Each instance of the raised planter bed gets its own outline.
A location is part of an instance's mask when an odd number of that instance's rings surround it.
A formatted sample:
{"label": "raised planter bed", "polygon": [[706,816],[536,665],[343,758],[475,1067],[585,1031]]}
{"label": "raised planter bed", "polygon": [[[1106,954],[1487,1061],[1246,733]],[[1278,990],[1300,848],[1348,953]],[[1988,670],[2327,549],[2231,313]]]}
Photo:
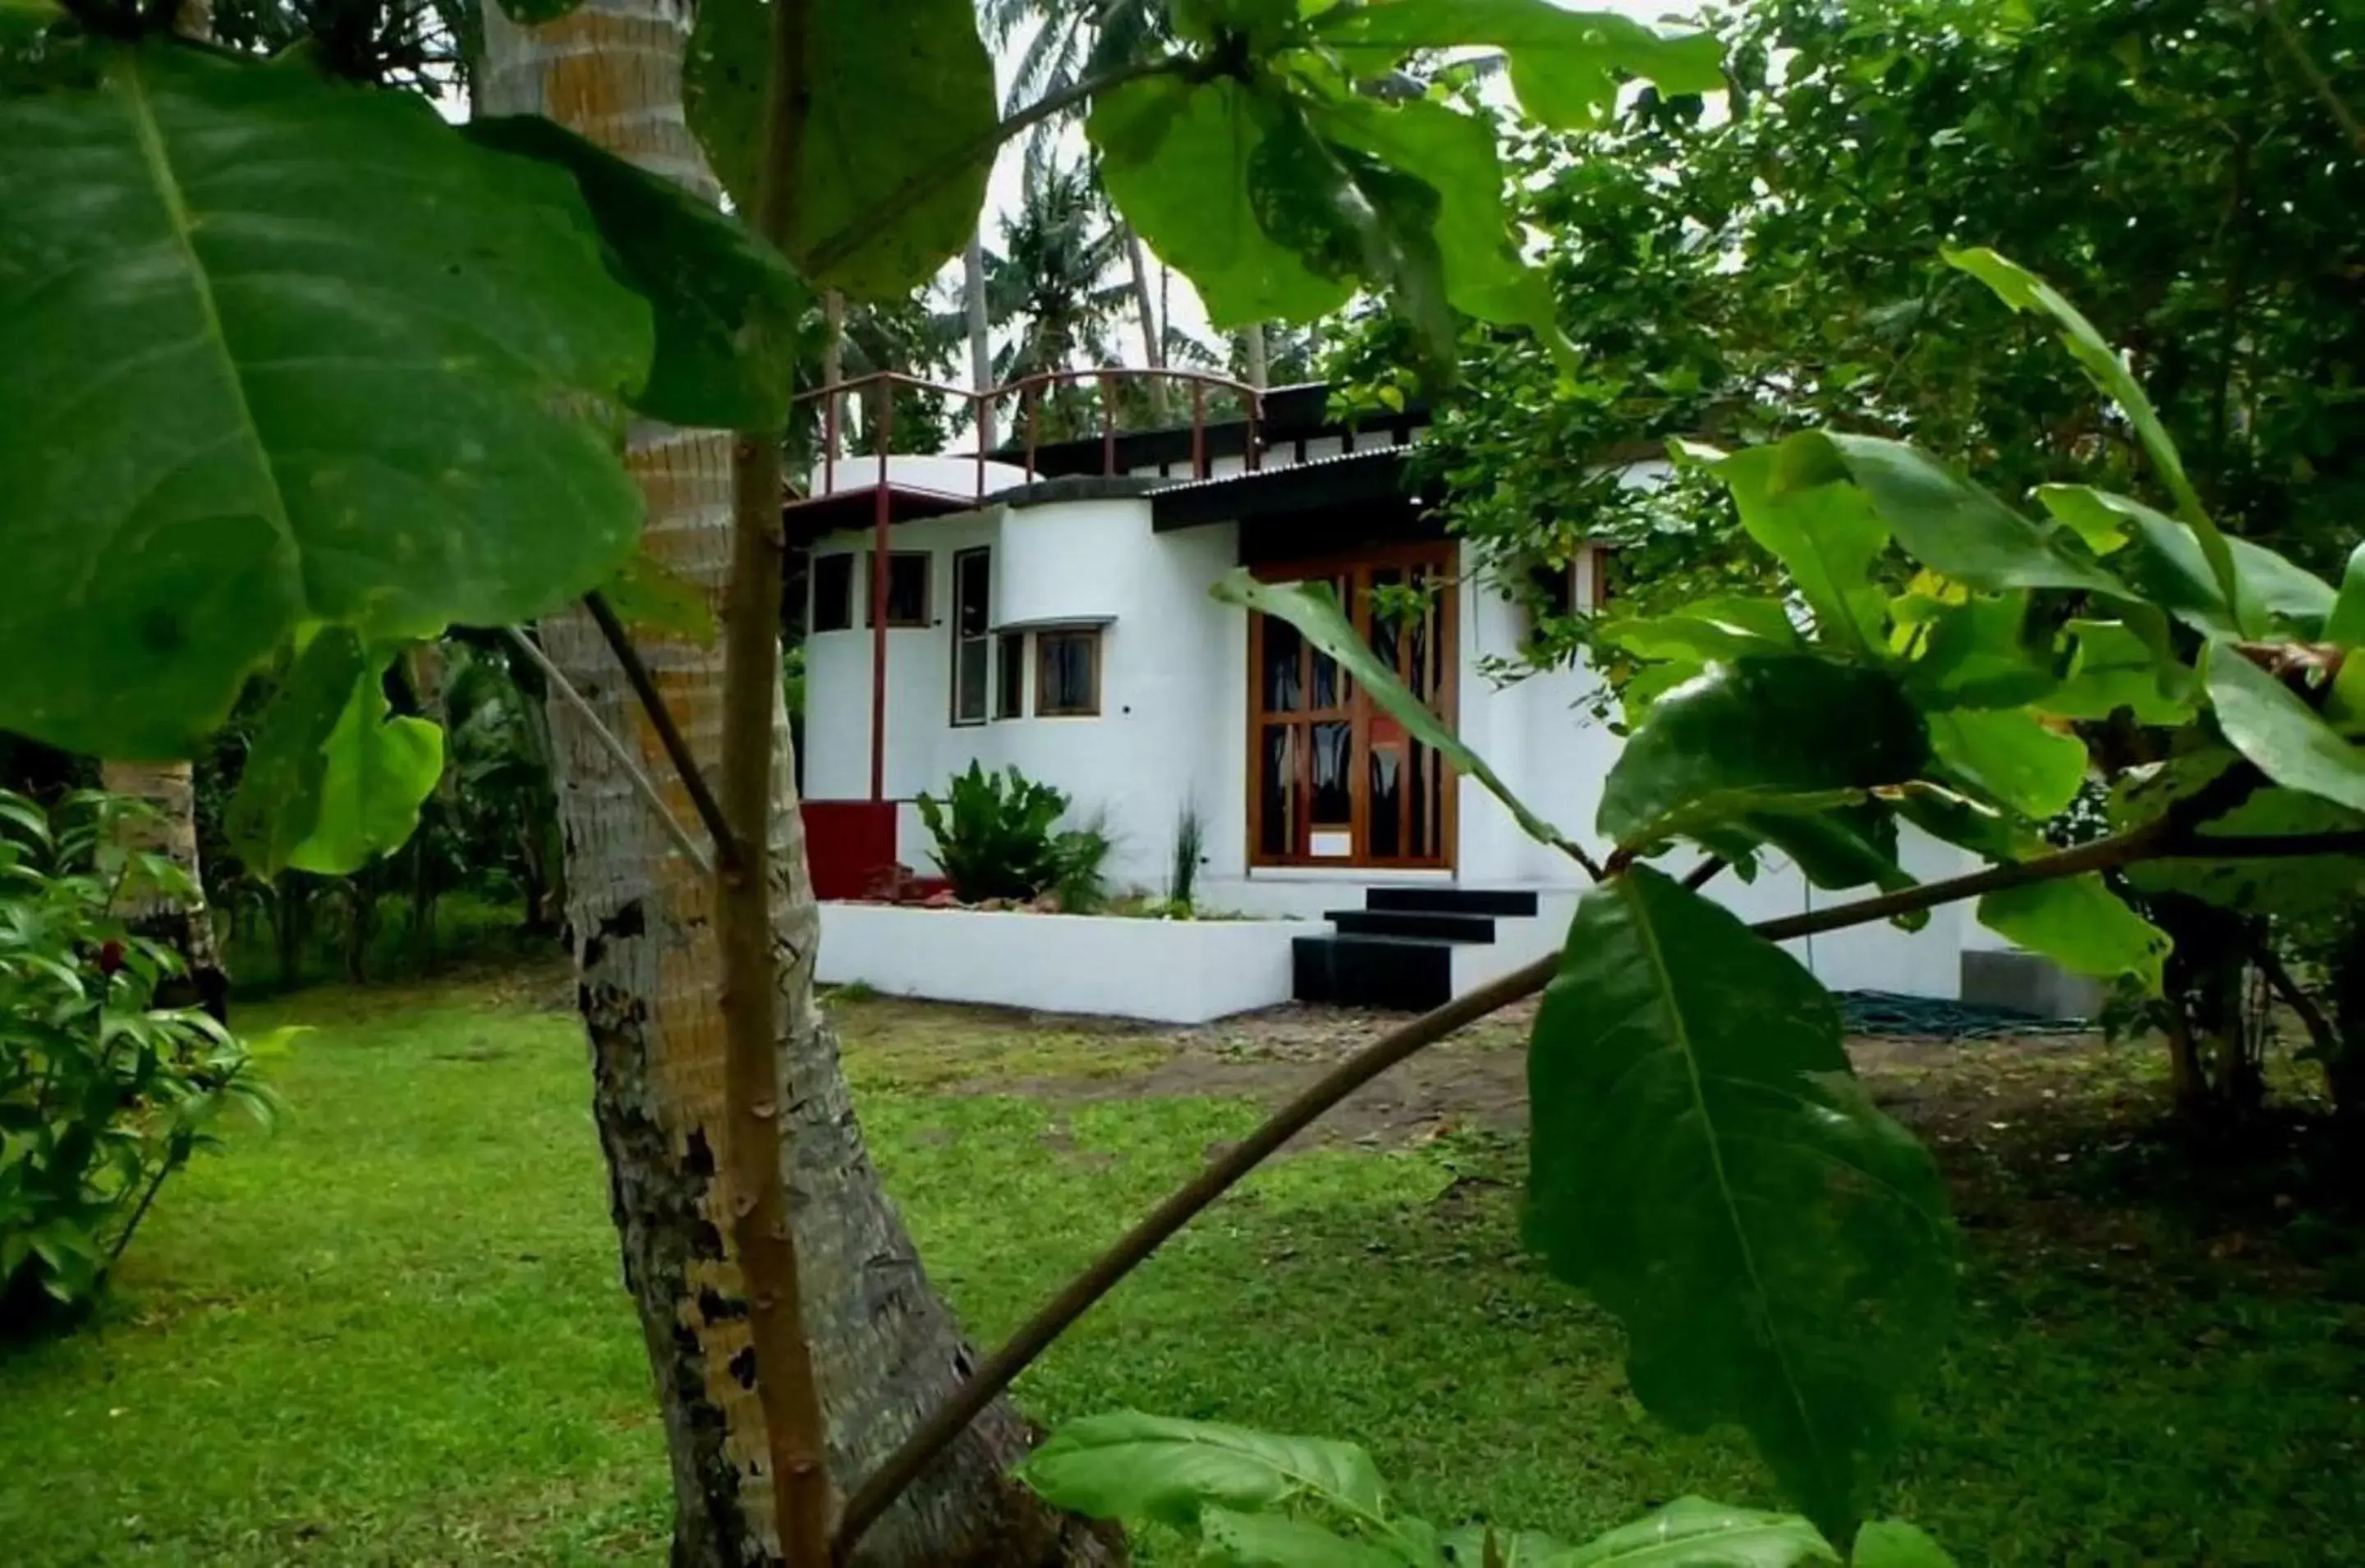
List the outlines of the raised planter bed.
{"label": "raised planter bed", "polygon": [[824,902],[817,977],[825,983],[863,983],[885,994],[1189,1024],[1288,1002],[1292,994],[1291,938],[1307,931],[1306,923],[1283,920],[1173,920]]}

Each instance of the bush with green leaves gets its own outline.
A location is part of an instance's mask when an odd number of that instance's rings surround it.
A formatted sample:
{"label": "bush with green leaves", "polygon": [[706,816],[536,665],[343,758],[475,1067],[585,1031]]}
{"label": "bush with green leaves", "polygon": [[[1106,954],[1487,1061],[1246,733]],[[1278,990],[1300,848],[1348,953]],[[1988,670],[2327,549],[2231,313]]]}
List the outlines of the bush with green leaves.
{"label": "bush with green leaves", "polygon": [[93,1301],[167,1182],[198,1151],[219,1145],[215,1126],[230,1110],[269,1124],[277,1102],[252,1074],[252,1052],[199,1008],[156,1008],[155,990],[180,964],[170,947],[132,934],[116,912],[142,891],[185,897],[185,875],[164,857],[120,848],[130,804],[101,794],[76,794],[60,807],[56,823],[28,798],[0,791],[0,1327],[17,1327]]}
{"label": "bush with green leaves", "polygon": [[[1164,1524],[1196,1538],[1205,1562],[1239,1568],[1772,1568],[1843,1561],[1829,1540],[1806,1518],[1685,1497],[1584,1543],[1567,1543],[1540,1532],[1469,1524],[1447,1529],[1392,1508],[1385,1484],[1367,1452],[1357,1445],[1328,1439],[1276,1435],[1220,1424],[1127,1412],[1084,1418],[1063,1427],[1029,1457],[1021,1477],[1054,1504],[1089,1517]],[[1862,1526],[1850,1560],[1858,1568],[1951,1568],[1951,1558],[1916,1527],[1890,1519]]]}
{"label": "bush with green leaves", "polygon": [[957,897],[967,902],[1032,900],[1049,894],[1068,913],[1089,913],[1107,898],[1102,868],[1113,843],[1097,820],[1080,828],[1061,829],[1057,824],[1069,810],[1070,798],[1055,787],[1026,778],[1015,766],[995,774],[973,760],[966,771],[955,777],[944,799],[923,793],[915,802],[933,842],[935,857]]}

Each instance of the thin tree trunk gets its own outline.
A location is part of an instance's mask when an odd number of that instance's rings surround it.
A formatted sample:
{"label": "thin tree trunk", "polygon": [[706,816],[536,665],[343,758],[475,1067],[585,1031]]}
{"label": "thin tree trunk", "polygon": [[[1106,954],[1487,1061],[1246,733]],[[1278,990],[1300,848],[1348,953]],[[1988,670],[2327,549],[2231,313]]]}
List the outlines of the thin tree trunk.
{"label": "thin tree trunk", "polygon": [[[146,763],[106,761],[101,764],[102,785],[108,792],[142,802],[154,816],[135,825],[127,836],[127,847],[163,856],[188,878],[194,891],[185,899],[150,891],[119,911],[135,930],[171,947],[183,959],[189,999],[219,1020],[227,1016],[228,980],[205,898],[195,804],[194,767],[189,761]],[[170,1000],[175,988],[167,987],[163,995]]]}
{"label": "thin tree trunk", "polygon": [[[834,387],[844,378],[845,305],[844,295],[835,289],[824,292],[825,339],[823,350],[822,381],[824,386]],[[845,438],[846,410],[841,394],[832,390],[826,398],[825,420],[820,437],[832,450],[831,456],[839,454],[849,446]]]}
{"label": "thin tree trunk", "polygon": [[[1137,231],[1118,219],[1125,244],[1147,364],[1153,370],[1163,369],[1166,364],[1159,316],[1155,309],[1145,248]],[[1168,385],[1161,376],[1149,378],[1149,401],[1154,419],[1162,425],[1171,421],[1171,414]]]}
{"label": "thin tree trunk", "polygon": [[[749,1340],[724,1168],[723,1035],[711,882],[678,855],[583,719],[559,704],[549,709],[581,1008],[592,1052],[595,1115],[608,1157],[627,1285],[638,1306],[662,1404],[676,1484],[676,1568],[736,1568],[772,1561],[773,1537],[760,1406],[737,1372]],[[772,909],[779,959],[782,1159],[810,1339],[829,1429],[829,1471],[841,1493],[869,1471],[968,1369],[973,1357],[929,1281],[867,1153],[829,1026],[815,1004],[812,970],[820,926],[792,787],[788,724],[776,701]],[[680,119],[678,68],[688,19],[657,0],[592,0],[566,19],[528,32],[487,8],[487,65],[479,104],[489,112],[543,112],[711,198],[717,193]],[[859,1562],[883,1568],[1079,1564],[1116,1561],[1105,1537],[1047,1510],[1005,1476],[1029,1436],[1009,1406],[999,1406],[868,1536]],[[628,436],[628,462],[648,497],[648,551],[721,604],[729,566],[732,452],[728,435],[637,424]],[[693,815],[588,618],[574,610],[543,622],[545,648],[615,733],[633,736],[684,821]],[[656,643],[643,649],[692,747],[711,769],[718,749],[723,689],[720,650]]]}
{"label": "thin tree trunk", "polygon": [[[964,298],[972,390],[982,392],[992,384],[991,342],[982,235],[973,232],[964,254]],[[990,450],[996,444],[996,411],[990,401],[981,399],[976,406],[984,446]]]}
{"label": "thin tree trunk", "polygon": [[1268,361],[1265,326],[1261,321],[1249,323],[1240,332],[1246,379],[1250,386],[1261,390],[1268,385]]}

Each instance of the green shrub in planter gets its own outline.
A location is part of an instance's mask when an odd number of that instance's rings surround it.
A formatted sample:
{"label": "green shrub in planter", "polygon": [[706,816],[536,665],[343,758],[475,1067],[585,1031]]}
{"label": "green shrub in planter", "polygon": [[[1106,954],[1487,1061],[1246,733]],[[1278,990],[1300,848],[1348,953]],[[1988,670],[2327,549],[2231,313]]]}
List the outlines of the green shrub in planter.
{"label": "green shrub in planter", "polygon": [[1070,805],[1067,794],[1049,785],[1027,779],[1015,767],[992,774],[973,760],[967,771],[954,778],[946,800],[922,793],[915,802],[933,841],[936,858],[956,896],[967,903],[997,900],[1027,901],[1053,892],[1063,910],[1082,913],[1106,900],[1102,869],[1112,843],[1098,823],[1064,832],[1056,825]]}

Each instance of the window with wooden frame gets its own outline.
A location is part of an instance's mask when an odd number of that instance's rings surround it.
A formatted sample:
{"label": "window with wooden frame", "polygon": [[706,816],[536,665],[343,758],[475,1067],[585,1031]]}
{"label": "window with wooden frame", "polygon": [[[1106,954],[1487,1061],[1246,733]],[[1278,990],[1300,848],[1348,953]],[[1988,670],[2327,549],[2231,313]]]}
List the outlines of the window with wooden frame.
{"label": "window with wooden frame", "polygon": [[816,633],[847,630],[853,626],[855,555],[845,554],[817,556],[812,560],[813,605],[810,630]]}
{"label": "window with wooden frame", "polygon": [[1026,661],[1026,633],[1007,632],[997,637],[997,690],[994,716],[995,720],[1016,720],[1025,718]]}
{"label": "window with wooden frame", "polygon": [[[927,552],[893,552],[888,556],[886,624],[891,629],[925,628],[930,624],[930,580],[933,556]],[[865,623],[871,623],[874,604],[865,598]]]}
{"label": "window with wooden frame", "polygon": [[987,546],[956,551],[952,558],[951,721],[955,725],[982,724],[988,718],[990,666],[992,649],[989,630],[991,585],[991,550]]}
{"label": "window with wooden frame", "polygon": [[1035,633],[1037,676],[1034,711],[1036,717],[1078,717],[1099,715],[1102,631],[1096,627],[1047,629]]}

